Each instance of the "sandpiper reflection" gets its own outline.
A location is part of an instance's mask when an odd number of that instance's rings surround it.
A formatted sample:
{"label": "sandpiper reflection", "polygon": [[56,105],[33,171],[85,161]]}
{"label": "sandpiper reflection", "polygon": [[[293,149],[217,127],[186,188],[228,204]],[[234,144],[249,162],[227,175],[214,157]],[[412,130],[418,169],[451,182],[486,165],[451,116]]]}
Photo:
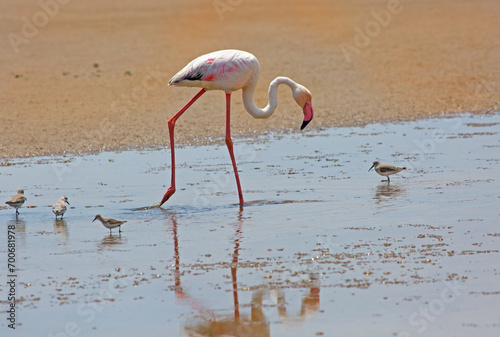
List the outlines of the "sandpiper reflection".
{"label": "sandpiper reflection", "polygon": [[8,221],[7,225],[11,228],[15,228],[17,245],[22,246],[24,246],[26,242],[26,221],[25,221],[18,217],[15,218]]}
{"label": "sandpiper reflection", "polygon": [[405,189],[400,188],[398,184],[378,184],[376,188],[375,196],[374,198],[380,201],[393,198],[398,196],[404,193]]}
{"label": "sandpiper reflection", "polygon": [[105,236],[98,245],[98,249],[101,250],[112,250],[121,245],[125,242],[125,240],[120,234],[116,235],[110,234],[106,236]]}
{"label": "sandpiper reflection", "polygon": [[66,220],[60,219],[58,219],[54,221],[54,226],[53,224],[54,231],[59,239],[60,239],[65,242],[67,241],[68,237],[68,231],[67,224]]}

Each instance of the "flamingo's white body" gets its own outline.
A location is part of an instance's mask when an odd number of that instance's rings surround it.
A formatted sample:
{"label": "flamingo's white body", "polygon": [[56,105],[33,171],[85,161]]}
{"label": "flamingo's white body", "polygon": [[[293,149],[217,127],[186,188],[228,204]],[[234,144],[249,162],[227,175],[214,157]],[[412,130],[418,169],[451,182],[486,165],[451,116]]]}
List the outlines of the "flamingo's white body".
{"label": "flamingo's white body", "polygon": [[193,87],[201,87],[207,90],[222,90],[228,92],[236,91],[245,87],[251,81],[252,77],[256,76],[255,81],[258,81],[259,71],[259,64],[255,56],[247,52],[234,50],[224,50],[210,53],[199,57],[190,62],[169,81],[169,85]]}
{"label": "flamingo's white body", "polygon": [[303,110],[304,118],[301,130],[313,119],[312,96],[308,89],[286,77],[278,77],[272,81],[269,87],[269,104],[263,109],[258,108],[252,100],[259,76],[259,63],[255,56],[247,52],[236,50],[222,50],[203,55],[193,60],[179,72],[169,81],[169,85],[193,87],[202,87],[201,91],[196,95],[176,114],[168,121],[170,138],[172,167],[172,174],[171,185],[161,201],[160,206],[174,194],[175,188],[174,129],[176,120],[207,90],[223,90],[226,94],[226,143],[230,154],[237,183],[240,205],[244,204],[235,160],[230,132],[230,101],[232,92],[241,89],[245,109],[255,118],[269,118],[277,107],[277,89],[280,84],[285,84],[291,88],[293,98]]}

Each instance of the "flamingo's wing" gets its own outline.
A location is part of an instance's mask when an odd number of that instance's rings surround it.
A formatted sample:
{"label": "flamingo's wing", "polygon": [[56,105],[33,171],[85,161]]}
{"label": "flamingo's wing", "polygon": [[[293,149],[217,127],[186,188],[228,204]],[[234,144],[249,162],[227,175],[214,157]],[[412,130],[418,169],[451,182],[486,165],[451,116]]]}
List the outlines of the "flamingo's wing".
{"label": "flamingo's wing", "polygon": [[223,80],[226,75],[237,71],[246,67],[250,60],[254,56],[245,52],[231,50],[215,52],[201,56],[192,61],[180,71],[169,81],[169,85],[177,85],[188,84],[185,82],[191,82],[203,81],[207,82],[219,80]]}

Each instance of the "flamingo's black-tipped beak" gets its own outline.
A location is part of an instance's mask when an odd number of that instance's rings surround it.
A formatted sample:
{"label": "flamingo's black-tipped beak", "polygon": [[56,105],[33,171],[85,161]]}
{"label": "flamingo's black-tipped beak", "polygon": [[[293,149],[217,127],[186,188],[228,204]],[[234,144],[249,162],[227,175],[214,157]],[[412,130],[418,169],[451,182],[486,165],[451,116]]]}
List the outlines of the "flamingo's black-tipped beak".
{"label": "flamingo's black-tipped beak", "polygon": [[309,123],[313,118],[314,114],[314,113],[311,101],[312,100],[308,99],[307,100],[303,108],[304,118],[303,122],[301,126],[301,130],[303,130]]}

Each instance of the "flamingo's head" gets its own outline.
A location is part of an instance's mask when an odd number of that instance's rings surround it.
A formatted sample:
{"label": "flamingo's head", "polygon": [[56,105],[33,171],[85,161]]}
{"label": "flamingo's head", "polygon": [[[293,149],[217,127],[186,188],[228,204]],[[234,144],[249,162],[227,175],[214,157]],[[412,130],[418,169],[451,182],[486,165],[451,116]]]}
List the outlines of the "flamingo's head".
{"label": "flamingo's head", "polygon": [[308,89],[301,85],[297,85],[297,87],[293,90],[292,94],[294,99],[299,106],[303,109],[304,118],[303,122],[301,126],[301,130],[305,128],[307,125],[313,118],[314,113],[312,105],[312,94]]}

